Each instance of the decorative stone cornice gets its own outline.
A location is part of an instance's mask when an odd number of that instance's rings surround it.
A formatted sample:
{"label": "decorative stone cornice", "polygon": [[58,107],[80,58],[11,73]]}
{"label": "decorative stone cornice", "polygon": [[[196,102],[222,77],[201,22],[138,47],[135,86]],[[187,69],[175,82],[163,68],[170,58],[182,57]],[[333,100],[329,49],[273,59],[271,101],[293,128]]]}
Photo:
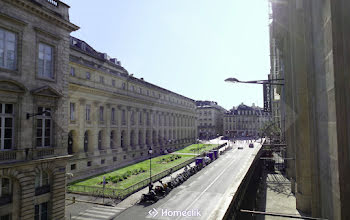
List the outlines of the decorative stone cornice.
{"label": "decorative stone cornice", "polygon": [[56,14],[48,10],[45,10],[41,7],[30,1],[22,0],[3,0],[8,3],[16,5],[16,6],[25,10],[40,17],[45,20],[55,24],[65,29],[70,32],[75,31],[79,29],[79,27],[68,21],[60,17]]}

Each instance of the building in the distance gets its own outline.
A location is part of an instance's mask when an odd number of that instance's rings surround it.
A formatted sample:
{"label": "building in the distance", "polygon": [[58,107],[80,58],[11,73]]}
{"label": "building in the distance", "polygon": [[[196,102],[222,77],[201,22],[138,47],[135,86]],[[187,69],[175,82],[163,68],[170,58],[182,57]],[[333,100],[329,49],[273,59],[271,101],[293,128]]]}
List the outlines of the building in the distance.
{"label": "building in the distance", "polygon": [[52,0],[1,0],[0,5],[0,220],[64,219],[65,209],[66,165],[68,160],[67,149],[68,111],[67,107],[68,85],[67,79],[69,62],[70,32],[77,30],[76,26],[69,21],[68,6],[60,1]]}
{"label": "building in the distance", "polygon": [[196,108],[197,122],[198,130],[197,128],[199,140],[200,139],[210,139],[223,134],[223,116],[226,110],[215,102],[211,101],[196,101]]}
{"label": "building in the distance", "polygon": [[68,153],[73,155],[67,166],[67,171],[73,174],[71,181],[115,169],[148,158],[148,151],[151,146],[156,156],[166,150],[173,150],[181,148],[194,142],[196,138],[196,104],[193,100],[150,83],[142,78],[138,79],[124,69],[116,58],[111,58],[106,54],[98,52],[85,42],[71,36],[70,45],[69,74],[69,102],[66,106],[69,108]]}
{"label": "building in the distance", "polygon": [[264,112],[262,108],[254,105],[250,106],[244,105],[242,102],[237,108],[233,108],[229,111],[224,114],[223,125],[224,131],[224,135],[229,138],[248,137],[253,137],[262,135],[263,130],[271,120],[270,113]]}

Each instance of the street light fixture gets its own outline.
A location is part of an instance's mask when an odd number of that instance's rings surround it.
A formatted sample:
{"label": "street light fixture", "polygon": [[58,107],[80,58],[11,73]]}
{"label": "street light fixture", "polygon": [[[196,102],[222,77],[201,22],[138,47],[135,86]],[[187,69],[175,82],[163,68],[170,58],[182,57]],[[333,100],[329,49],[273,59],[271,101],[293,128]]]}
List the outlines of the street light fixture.
{"label": "street light fixture", "polygon": [[[256,84],[262,84],[279,85],[284,85],[284,82],[279,82],[285,80],[281,78],[282,79],[276,79],[260,80],[245,81],[241,81],[236,78],[228,78],[224,80],[226,81],[225,82],[237,83],[241,83]],[[276,81],[278,82],[275,82]]]}

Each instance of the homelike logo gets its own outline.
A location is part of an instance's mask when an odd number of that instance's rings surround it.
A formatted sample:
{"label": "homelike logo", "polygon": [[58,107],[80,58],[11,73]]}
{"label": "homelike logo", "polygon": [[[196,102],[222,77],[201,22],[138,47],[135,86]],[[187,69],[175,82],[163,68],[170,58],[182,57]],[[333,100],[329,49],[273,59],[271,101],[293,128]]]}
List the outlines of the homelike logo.
{"label": "homelike logo", "polygon": [[198,209],[186,210],[177,210],[163,209],[159,212],[154,208],[147,213],[153,218],[156,217],[159,213],[161,216],[162,217],[200,217],[201,215],[199,210]]}

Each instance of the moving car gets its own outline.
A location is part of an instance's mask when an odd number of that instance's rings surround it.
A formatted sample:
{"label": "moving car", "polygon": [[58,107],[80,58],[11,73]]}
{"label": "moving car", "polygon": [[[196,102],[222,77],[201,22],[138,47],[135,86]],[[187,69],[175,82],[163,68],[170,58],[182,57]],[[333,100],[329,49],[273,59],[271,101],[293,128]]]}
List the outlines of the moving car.
{"label": "moving car", "polygon": [[253,148],[254,147],[253,143],[250,143],[249,146],[249,148]]}

